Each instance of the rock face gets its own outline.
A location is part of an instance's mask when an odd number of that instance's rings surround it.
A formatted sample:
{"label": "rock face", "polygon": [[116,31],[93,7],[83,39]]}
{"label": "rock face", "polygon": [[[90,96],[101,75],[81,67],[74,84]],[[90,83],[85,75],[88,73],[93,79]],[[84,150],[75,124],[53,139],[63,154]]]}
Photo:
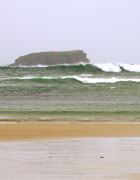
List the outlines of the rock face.
{"label": "rock face", "polygon": [[68,64],[73,64],[82,62],[85,63],[89,63],[89,59],[87,57],[86,53],[85,53],[81,50],[75,50],[73,51],[55,52],[44,52],[28,54],[29,55],[22,56],[15,60],[15,63],[10,65],[11,66],[27,66],[44,65],[51,65]]}

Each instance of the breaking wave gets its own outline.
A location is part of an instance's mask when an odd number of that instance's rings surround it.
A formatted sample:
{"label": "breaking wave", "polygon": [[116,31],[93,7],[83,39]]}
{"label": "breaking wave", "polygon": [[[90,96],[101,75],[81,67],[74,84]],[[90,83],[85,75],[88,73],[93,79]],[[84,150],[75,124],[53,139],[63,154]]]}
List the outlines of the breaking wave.
{"label": "breaking wave", "polygon": [[124,82],[140,82],[140,79],[126,78],[119,78],[115,77],[107,78],[82,78],[78,77],[74,79],[81,81],[83,83],[109,83]]}
{"label": "breaking wave", "polygon": [[118,63],[115,64],[111,63],[100,64],[102,63],[98,64],[96,64],[94,65],[106,72],[120,72],[126,70],[124,71],[136,72],[140,72],[140,64],[132,64]]}
{"label": "breaking wave", "polygon": [[140,78],[120,78],[116,77],[104,78],[95,78],[90,74],[84,74],[80,75],[67,76],[55,77],[49,77],[43,76],[45,77],[29,76],[22,77],[6,78],[1,78],[0,80],[11,80],[9,81],[14,80],[49,80],[53,82],[55,81],[53,80],[60,80],[58,81],[63,80],[74,80],[78,81],[82,83],[88,83],[92,84],[97,83],[108,83],[125,82],[140,82]]}
{"label": "breaking wave", "polygon": [[48,66],[44,65],[30,66],[21,66],[17,67],[5,66],[6,67],[2,66],[1,65],[0,70],[6,70],[15,69],[15,71],[19,69],[23,70],[26,69],[26,71],[31,71],[35,69],[45,69],[47,71],[61,71],[68,73],[66,72],[70,72],[76,74],[89,73],[93,74],[95,73],[112,72],[118,73],[123,72],[140,72],[140,64],[135,64],[117,63],[97,63],[95,64],[72,64],[74,65],[68,64],[60,65]]}

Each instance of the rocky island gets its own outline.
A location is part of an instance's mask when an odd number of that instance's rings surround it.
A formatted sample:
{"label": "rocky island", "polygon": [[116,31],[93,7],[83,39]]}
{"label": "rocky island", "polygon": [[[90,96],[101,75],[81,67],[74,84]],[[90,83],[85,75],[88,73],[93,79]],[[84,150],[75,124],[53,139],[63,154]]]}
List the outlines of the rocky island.
{"label": "rocky island", "polygon": [[79,50],[75,50],[71,51],[55,52],[44,52],[28,54],[24,56],[22,56],[15,60],[15,63],[14,63],[9,66],[28,66],[45,65],[55,65],[68,64],[85,63],[89,63],[89,59],[87,57],[86,53],[83,52],[85,51]]}

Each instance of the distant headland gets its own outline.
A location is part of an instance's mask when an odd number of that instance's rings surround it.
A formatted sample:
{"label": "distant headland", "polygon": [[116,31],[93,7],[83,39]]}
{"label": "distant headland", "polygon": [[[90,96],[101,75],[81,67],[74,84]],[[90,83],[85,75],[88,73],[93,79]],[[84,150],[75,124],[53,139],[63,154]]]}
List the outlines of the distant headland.
{"label": "distant headland", "polygon": [[34,53],[28,54],[24,56],[22,56],[15,60],[15,63],[14,63],[9,66],[28,66],[45,65],[55,65],[68,64],[85,63],[90,63],[89,59],[87,58],[87,54],[82,50],[75,50],[71,51],[67,51],[55,52],[57,51],[51,52],[46,52]]}

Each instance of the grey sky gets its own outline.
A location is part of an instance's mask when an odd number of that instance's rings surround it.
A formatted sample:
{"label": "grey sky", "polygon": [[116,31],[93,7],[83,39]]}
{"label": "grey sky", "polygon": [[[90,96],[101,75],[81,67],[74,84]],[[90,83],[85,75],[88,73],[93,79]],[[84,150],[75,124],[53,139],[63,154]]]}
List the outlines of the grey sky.
{"label": "grey sky", "polygon": [[11,63],[18,57],[32,52],[49,51],[58,51],[78,49],[83,49],[88,55],[89,59],[93,62],[117,62],[140,63],[140,0],[0,0],[0,65],[3,65]]}

